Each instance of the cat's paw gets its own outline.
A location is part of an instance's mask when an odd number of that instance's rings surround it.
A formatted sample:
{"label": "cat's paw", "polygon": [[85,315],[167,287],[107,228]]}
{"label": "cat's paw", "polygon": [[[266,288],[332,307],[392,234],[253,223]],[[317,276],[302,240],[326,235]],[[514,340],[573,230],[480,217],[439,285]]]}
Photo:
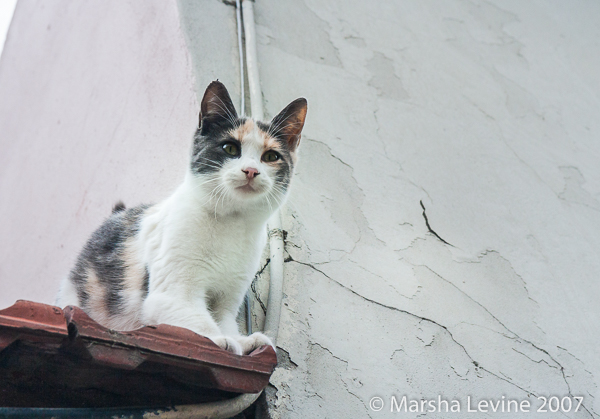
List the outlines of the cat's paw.
{"label": "cat's paw", "polygon": [[223,349],[234,354],[239,355],[243,355],[243,349],[240,343],[235,339],[231,337],[227,336],[218,336],[214,337],[209,337],[213,342]]}
{"label": "cat's paw", "polygon": [[260,332],[256,332],[249,336],[238,336],[237,340],[241,347],[243,354],[248,354],[255,349],[260,347],[264,345],[270,345],[275,349],[274,345],[269,337]]}

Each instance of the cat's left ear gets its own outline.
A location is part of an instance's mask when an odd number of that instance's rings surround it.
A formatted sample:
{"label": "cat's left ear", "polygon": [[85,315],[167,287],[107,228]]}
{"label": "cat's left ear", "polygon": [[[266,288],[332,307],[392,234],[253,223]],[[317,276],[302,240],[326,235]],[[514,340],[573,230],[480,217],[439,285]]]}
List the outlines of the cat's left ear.
{"label": "cat's left ear", "polygon": [[275,135],[286,140],[289,148],[292,153],[298,147],[307,111],[307,100],[304,98],[298,98],[285,107],[279,114],[272,119],[271,124],[272,129]]}
{"label": "cat's left ear", "polygon": [[201,109],[199,117],[199,127],[205,130],[214,124],[222,127],[235,124],[238,117],[234,106],[227,90],[221,82],[213,80],[207,88],[201,103]]}

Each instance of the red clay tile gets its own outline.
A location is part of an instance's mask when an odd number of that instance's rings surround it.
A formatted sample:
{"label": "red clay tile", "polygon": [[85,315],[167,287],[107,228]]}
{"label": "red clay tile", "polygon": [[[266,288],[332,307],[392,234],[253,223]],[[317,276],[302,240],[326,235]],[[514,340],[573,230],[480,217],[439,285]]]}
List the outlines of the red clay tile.
{"label": "red clay tile", "polygon": [[246,356],[237,356],[223,350],[208,339],[185,329],[168,325],[150,326],[127,332],[117,332],[102,327],[77,307],[67,307],[64,312],[60,308],[32,302],[18,301],[14,306],[0,311],[0,406],[57,407],[156,406],[197,403],[233,397],[239,393],[256,393],[265,387],[276,364],[276,355],[271,347],[263,347]]}

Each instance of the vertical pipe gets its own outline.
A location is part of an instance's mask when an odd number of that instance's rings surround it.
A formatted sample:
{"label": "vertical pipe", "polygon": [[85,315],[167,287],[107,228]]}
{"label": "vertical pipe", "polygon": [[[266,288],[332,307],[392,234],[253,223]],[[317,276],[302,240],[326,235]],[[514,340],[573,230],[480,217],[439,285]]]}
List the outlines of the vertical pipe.
{"label": "vertical pipe", "polygon": [[236,8],[237,30],[238,44],[240,64],[240,114],[242,117],[245,116],[245,86],[244,63],[244,56],[242,36],[243,29],[242,14],[240,0],[236,0]]}
{"label": "vertical pipe", "polygon": [[[240,116],[245,117],[245,83],[244,60],[243,42],[242,37],[243,26],[241,5],[240,0],[236,0],[236,8],[237,30],[238,45],[240,62]],[[252,334],[252,324],[250,290],[248,291],[245,297],[246,325],[247,334]]]}
{"label": "vertical pipe", "polygon": [[[270,282],[266,316],[265,320],[264,331],[276,344],[278,333],[283,293],[283,266],[284,262],[283,253],[284,246],[280,213],[278,210],[268,221],[270,253]],[[248,82],[252,117],[259,120],[264,119],[263,107],[257,56],[253,3],[249,0],[242,0],[246,54],[246,66],[248,74]]]}
{"label": "vertical pipe", "polygon": [[260,80],[258,67],[256,43],[256,36],[254,20],[253,2],[249,0],[242,0],[242,6],[244,23],[244,28],[246,52],[246,66],[248,73],[248,81],[250,97],[251,113],[253,118],[259,120],[264,120],[262,100],[262,93],[260,85]]}

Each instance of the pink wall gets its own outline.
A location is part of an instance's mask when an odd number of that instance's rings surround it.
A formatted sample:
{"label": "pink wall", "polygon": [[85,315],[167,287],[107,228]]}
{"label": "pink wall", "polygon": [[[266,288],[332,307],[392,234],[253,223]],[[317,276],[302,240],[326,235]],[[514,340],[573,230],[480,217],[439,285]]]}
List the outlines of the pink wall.
{"label": "pink wall", "polygon": [[167,195],[183,176],[198,110],[191,62],[180,26],[177,3],[162,1],[108,1],[77,2],[65,0],[50,2],[19,1],[0,65],[0,307],[11,305],[17,298],[52,303],[60,281],[69,271],[82,245],[93,230],[109,213],[114,202],[122,198],[127,205],[156,201]]}

